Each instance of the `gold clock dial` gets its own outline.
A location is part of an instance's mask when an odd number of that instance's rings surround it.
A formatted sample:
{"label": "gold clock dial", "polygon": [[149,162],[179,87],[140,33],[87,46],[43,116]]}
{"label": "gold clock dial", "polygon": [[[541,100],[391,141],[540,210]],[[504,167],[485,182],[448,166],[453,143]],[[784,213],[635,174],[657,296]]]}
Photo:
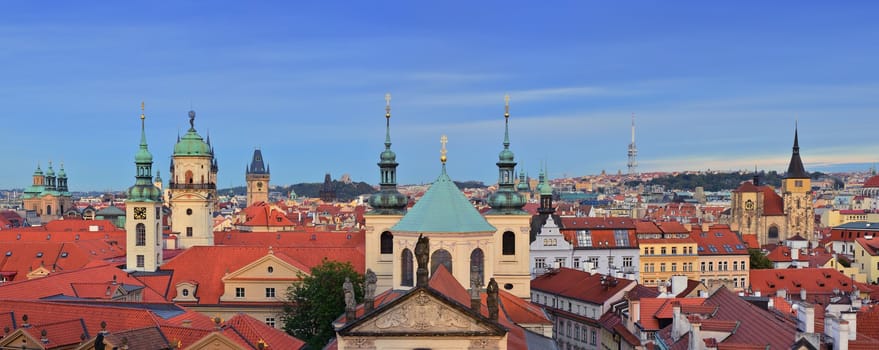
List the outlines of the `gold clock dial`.
{"label": "gold clock dial", "polygon": [[144,207],[135,207],[134,210],[134,219],[137,220],[145,220],[146,218],[146,208]]}

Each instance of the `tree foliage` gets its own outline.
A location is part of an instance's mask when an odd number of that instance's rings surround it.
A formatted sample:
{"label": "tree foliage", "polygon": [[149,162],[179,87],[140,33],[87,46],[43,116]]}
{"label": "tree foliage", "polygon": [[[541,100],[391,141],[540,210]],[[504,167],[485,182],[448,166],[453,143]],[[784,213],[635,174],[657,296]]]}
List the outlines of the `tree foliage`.
{"label": "tree foliage", "polygon": [[346,277],[350,278],[354,288],[356,300],[362,300],[363,294],[363,276],[355,271],[350,262],[337,262],[324,259],[321,264],[312,268],[311,275],[299,274],[299,280],[289,287],[286,292],[286,300],[283,314],[281,318],[284,323],[284,330],[288,333],[307,342],[309,349],[321,349],[330,341],[335,334],[331,323],[344,313],[345,306],[342,285]]}
{"label": "tree foliage", "polygon": [[750,269],[773,269],[773,263],[764,255],[760,249],[749,249],[750,261]]}
{"label": "tree foliage", "polygon": [[[717,191],[735,189],[743,182],[753,179],[753,173],[712,173],[694,174],[684,173],[686,174],[671,175],[655,178],[647,182],[647,185],[661,185],[670,190],[682,190],[693,191],[697,187],[701,186],[706,191],[713,192]],[[760,171],[760,183],[779,187],[781,183],[781,176],[775,171],[764,172]]]}

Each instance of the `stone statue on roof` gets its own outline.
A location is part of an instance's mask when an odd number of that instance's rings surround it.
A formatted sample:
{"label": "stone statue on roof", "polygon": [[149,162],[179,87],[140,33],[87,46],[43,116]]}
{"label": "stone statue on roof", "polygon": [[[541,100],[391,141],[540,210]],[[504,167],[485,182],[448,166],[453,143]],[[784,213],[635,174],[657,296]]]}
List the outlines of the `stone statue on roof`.
{"label": "stone statue on roof", "polygon": [[375,293],[377,280],[377,276],[371,269],[367,269],[365,276],[365,284],[364,299],[369,305],[374,299]]}
{"label": "stone statue on roof", "polygon": [[346,277],[343,286],[344,299],[345,303],[346,316],[349,322],[354,319],[356,302],[355,300],[353,284],[350,280],[350,278]]}
{"label": "stone statue on roof", "polygon": [[486,292],[487,296],[486,301],[489,312],[489,316],[492,320],[497,321],[498,319],[499,308],[498,297],[499,290],[498,285],[494,278],[492,277],[489,282],[486,288]]}
{"label": "stone statue on roof", "polygon": [[417,269],[416,273],[417,277],[416,286],[426,286],[428,281],[429,247],[429,238],[419,234],[419,237],[415,246],[415,256],[417,263]]}
{"label": "stone statue on roof", "polygon": [[194,129],[194,121],[196,114],[194,110],[190,110],[188,114],[191,127],[192,128]]}

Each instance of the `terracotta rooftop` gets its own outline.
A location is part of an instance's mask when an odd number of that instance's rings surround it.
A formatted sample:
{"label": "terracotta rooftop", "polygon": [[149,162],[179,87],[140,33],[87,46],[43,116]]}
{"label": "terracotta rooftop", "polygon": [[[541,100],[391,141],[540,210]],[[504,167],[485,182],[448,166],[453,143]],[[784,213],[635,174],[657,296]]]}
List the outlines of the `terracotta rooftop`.
{"label": "terracotta rooftop", "polygon": [[611,281],[616,281],[615,284],[607,284],[606,276],[599,274],[591,274],[587,272],[562,267],[553,273],[547,273],[534,278],[531,282],[531,289],[558,295],[595,304],[604,304],[617,294],[636,282],[630,280],[619,278],[612,278]]}
{"label": "terracotta rooftop", "polygon": [[850,292],[855,285],[861,293],[870,293],[874,290],[871,286],[857,282],[853,282],[851,278],[832,268],[800,268],[796,269],[756,269],[750,270],[750,277],[751,289],[762,293],[767,296],[773,295],[780,289],[786,289],[791,298],[799,298],[800,289],[805,289],[807,294],[807,301],[812,301],[816,295],[833,295],[835,291]]}

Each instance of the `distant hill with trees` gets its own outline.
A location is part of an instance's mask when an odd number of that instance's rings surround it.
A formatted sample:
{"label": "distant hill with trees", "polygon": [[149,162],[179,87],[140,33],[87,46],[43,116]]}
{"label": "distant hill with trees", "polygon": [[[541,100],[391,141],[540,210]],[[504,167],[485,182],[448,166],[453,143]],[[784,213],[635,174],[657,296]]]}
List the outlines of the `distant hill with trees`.
{"label": "distant hill with trees", "polygon": [[[678,190],[693,191],[696,187],[701,186],[706,191],[712,192],[726,190],[732,190],[736,188],[744,181],[749,181],[753,179],[753,173],[707,173],[695,174],[683,173],[685,174],[671,175],[655,178],[647,182],[646,185],[660,185],[669,190]],[[784,175],[774,171],[761,171],[759,174],[759,180],[760,184],[773,186],[777,188],[781,186],[781,181]],[[814,180],[821,179],[829,176],[820,172],[814,172],[809,175]],[[630,181],[625,184],[629,186],[636,186],[641,183],[638,181]],[[841,184],[841,180],[831,177],[836,182]]]}

